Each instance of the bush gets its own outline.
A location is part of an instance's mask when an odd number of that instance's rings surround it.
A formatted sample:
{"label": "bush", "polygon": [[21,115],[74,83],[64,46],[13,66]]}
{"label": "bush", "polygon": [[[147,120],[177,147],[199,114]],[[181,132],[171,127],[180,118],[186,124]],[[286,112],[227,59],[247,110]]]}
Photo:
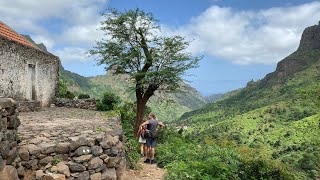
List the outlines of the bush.
{"label": "bush", "polygon": [[79,94],[78,97],[78,99],[90,99],[90,96],[87,94]]}
{"label": "bush", "polygon": [[60,98],[64,98],[73,99],[75,96],[72,92],[68,90],[67,85],[68,84],[61,79],[59,79],[59,96]]}
{"label": "bush", "polygon": [[100,111],[106,111],[113,110],[116,105],[120,102],[120,98],[111,92],[105,92],[103,95],[102,100],[97,100],[96,107],[97,105],[97,110]]}

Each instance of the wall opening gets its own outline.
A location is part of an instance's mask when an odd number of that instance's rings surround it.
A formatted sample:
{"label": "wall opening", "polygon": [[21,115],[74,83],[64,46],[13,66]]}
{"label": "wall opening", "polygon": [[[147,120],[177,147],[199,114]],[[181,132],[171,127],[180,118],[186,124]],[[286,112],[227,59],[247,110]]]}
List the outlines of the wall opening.
{"label": "wall opening", "polygon": [[36,98],[35,81],[35,65],[31,64],[28,64],[27,81],[27,92],[26,99],[29,100],[35,100]]}

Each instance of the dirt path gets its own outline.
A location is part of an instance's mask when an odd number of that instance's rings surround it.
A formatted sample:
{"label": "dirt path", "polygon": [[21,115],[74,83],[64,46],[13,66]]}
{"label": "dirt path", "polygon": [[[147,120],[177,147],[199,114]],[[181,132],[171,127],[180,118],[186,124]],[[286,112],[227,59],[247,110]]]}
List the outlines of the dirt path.
{"label": "dirt path", "polygon": [[145,159],[140,159],[138,163],[142,166],[142,169],[140,170],[126,170],[124,180],[151,180],[149,179],[156,180],[163,180],[164,178],[165,170],[161,168],[157,167],[157,165],[155,164],[149,164],[143,163],[143,160]]}

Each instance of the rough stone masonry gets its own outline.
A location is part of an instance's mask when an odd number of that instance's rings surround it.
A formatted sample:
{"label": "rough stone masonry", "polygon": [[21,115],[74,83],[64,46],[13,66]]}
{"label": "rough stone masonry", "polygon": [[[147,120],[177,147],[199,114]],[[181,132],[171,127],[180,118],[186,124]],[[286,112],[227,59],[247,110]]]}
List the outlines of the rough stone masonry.
{"label": "rough stone masonry", "polygon": [[11,179],[15,180],[18,179],[18,176],[16,167],[18,167],[19,158],[17,155],[17,129],[20,124],[20,121],[18,117],[18,113],[16,109],[16,103],[14,100],[7,98],[0,98],[0,180],[5,179]]}

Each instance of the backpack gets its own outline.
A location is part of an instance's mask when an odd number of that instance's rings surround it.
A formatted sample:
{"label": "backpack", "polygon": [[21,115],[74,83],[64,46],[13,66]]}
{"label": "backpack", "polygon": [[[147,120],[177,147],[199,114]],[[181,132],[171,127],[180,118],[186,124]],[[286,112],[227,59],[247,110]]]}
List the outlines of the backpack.
{"label": "backpack", "polygon": [[149,131],[145,131],[145,133],[143,135],[144,138],[152,138],[153,139],[157,137],[157,131],[153,132]]}

